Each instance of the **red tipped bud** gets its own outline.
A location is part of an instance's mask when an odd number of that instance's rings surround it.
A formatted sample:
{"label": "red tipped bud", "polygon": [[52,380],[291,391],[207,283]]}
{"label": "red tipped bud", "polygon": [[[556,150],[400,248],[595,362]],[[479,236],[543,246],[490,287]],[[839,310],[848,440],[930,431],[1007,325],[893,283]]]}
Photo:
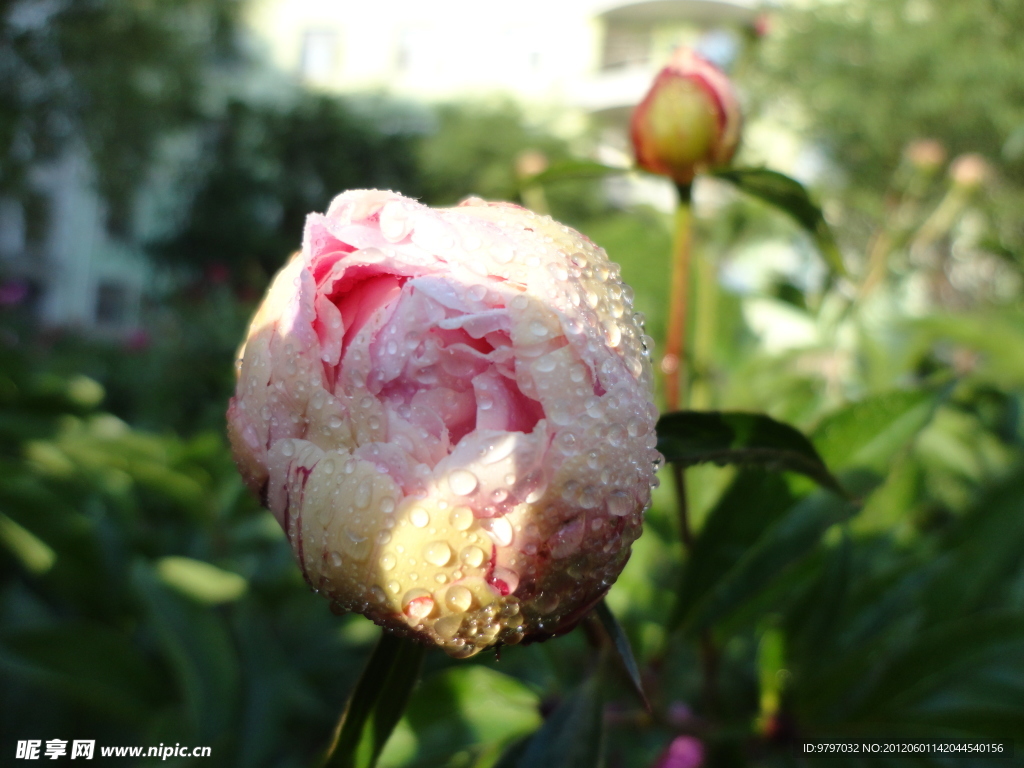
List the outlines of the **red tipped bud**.
{"label": "red tipped bud", "polygon": [[631,122],[631,136],[638,164],[645,170],[670,177],[678,184],[687,184],[700,172],[708,168],[727,164],[733,157],[739,142],[742,117],[733,86],[724,73],[688,49],[678,49],[670,62],[657,76],[649,92],[634,111]]}

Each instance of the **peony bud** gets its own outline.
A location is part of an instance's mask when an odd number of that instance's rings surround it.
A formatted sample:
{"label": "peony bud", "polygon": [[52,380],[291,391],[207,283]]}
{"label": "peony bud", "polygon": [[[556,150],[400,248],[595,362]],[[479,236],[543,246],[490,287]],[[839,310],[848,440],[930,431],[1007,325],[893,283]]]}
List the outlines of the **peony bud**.
{"label": "peony bud", "polygon": [[661,456],[657,453],[647,342],[631,308],[632,293],[602,250],[573,230],[514,205],[470,200],[453,209],[433,210],[395,193],[371,190],[346,192],[335,199],[326,215],[313,214],[307,220],[303,247],[275,278],[249,329],[240,358],[238,386],[228,411],[229,434],[239,470],[284,527],[307,582],[343,609],[363,613],[381,626],[441,645],[452,656],[468,656],[492,644],[537,640],[568,630],[600,599],[623,568],[640,528]]}
{"label": "peony bud", "polygon": [[931,174],[938,170],[946,160],[946,149],[942,143],[934,139],[918,139],[909,143],[904,151],[904,155],[914,169],[924,173]]}
{"label": "peony bud", "polygon": [[737,97],[729,79],[717,68],[688,49],[682,48],[677,50],[669,64],[658,74],[650,90],[634,111],[631,120],[631,136],[638,164],[645,170],[670,177],[678,184],[689,184],[697,172],[728,163],[734,155],[740,138],[741,116]]}
{"label": "peony bud", "polygon": [[981,187],[991,177],[991,169],[988,163],[980,154],[974,153],[962,154],[954,159],[950,166],[949,173],[954,185],[968,191],[973,191]]}

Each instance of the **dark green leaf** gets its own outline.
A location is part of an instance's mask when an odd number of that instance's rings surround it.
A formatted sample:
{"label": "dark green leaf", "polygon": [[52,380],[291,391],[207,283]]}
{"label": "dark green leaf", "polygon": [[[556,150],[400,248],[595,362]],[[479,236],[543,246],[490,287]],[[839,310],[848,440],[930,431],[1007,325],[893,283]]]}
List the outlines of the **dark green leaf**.
{"label": "dark green leaf", "polygon": [[689,623],[695,611],[716,586],[736,565],[772,524],[790,508],[795,500],[786,482],[780,475],[756,469],[748,469],[740,472],[709,514],[685,562],[675,605],[669,621],[670,630]]}
{"label": "dark green leaf", "polygon": [[938,397],[926,391],[895,391],[870,397],[845,407],[825,417],[812,433],[811,439],[825,462],[837,472],[857,467],[885,473],[894,455],[908,444],[931,419]]}
{"label": "dark green leaf", "polygon": [[814,203],[805,187],[797,181],[781,173],[763,168],[730,168],[711,172],[713,176],[732,183],[743,191],[788,213],[812,236],[830,268],[839,275],[847,275],[839,248],[819,206]]}
{"label": "dark green leaf", "polygon": [[762,414],[723,412],[679,411],[661,416],[657,426],[658,448],[668,461],[686,466],[707,462],[722,464],[760,465],[775,470],[789,470],[805,474],[824,486],[839,491],[839,485],[809,440],[796,429]]}
{"label": "dark green leaf", "polygon": [[387,741],[402,715],[417,681],[425,652],[425,646],[383,632],[350,697],[337,727],[335,737],[324,763],[324,768],[371,768],[375,765]]}
{"label": "dark green leaf", "polygon": [[179,689],[184,700],[196,738],[211,742],[224,735],[232,728],[239,699],[240,681],[239,661],[227,628],[221,616],[210,609],[186,599],[163,585],[148,565],[140,561],[132,569],[132,582],[147,612],[149,624],[154,628],[162,649],[175,673]]}
{"label": "dark green leaf", "polygon": [[991,607],[1017,589],[1024,557],[1024,470],[1019,470],[984,492],[970,511],[947,530],[942,560],[943,566],[930,586],[925,603],[931,616],[938,618],[949,616],[951,612],[964,613]]}
{"label": "dark green leaf", "polygon": [[[820,490],[803,499],[791,507],[763,532],[701,598],[699,602],[694,603],[685,619],[686,626],[693,630],[705,629],[763,591],[785,570],[810,552],[828,528],[847,519],[856,512],[856,506],[851,502],[828,491]],[[759,514],[756,508],[747,510],[747,514]]]}
{"label": "dark green leaf", "polygon": [[603,598],[598,604],[595,610],[614,647],[617,656],[633,687],[636,694],[647,711],[651,712],[651,707],[643,687],[639,669],[628,638],[619,622]]}
{"label": "dark green leaf", "polygon": [[569,159],[552,164],[548,169],[526,179],[521,183],[520,188],[526,188],[532,186],[567,180],[595,179],[611,175],[619,175],[631,172],[632,169],[605,165],[597,162],[587,160]]}
{"label": "dark green leaf", "polygon": [[164,697],[160,683],[147,660],[126,635],[100,625],[77,622],[39,629],[22,630],[4,633],[0,640],[0,662],[7,671],[35,679],[58,690],[65,695],[120,720],[144,726]]}
{"label": "dark green leaf", "polygon": [[601,765],[604,747],[603,716],[603,698],[601,694],[600,672],[589,678],[550,715],[543,725],[531,738],[515,764],[517,768],[594,768]]}

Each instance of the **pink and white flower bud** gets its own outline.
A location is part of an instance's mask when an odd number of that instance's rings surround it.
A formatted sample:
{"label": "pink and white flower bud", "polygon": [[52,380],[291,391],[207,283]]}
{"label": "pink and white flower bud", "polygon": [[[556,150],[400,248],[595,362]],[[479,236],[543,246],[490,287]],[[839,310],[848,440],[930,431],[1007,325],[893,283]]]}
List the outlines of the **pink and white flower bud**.
{"label": "pink and white flower bud", "polygon": [[389,191],[344,192],[325,214],[308,217],[303,248],[277,275],[253,321],[241,353],[236,394],[228,410],[229,435],[241,474],[280,520],[308,583],[343,609],[362,613],[381,625],[439,644],[453,656],[468,656],[492,644],[541,639],[570,629],[607,590],[623,568],[640,528],[661,456],[657,453],[648,342],[632,310],[632,294],[603,250],[570,228],[517,206],[470,200],[452,209],[434,210]]}
{"label": "pink and white flower bud", "polygon": [[739,103],[731,82],[724,73],[689,49],[681,48],[676,51],[668,65],[661,70],[647,94],[634,111],[631,120],[631,137],[638,164],[643,169],[672,178],[678,184],[689,184],[698,172],[729,163],[739,144],[742,119]]}

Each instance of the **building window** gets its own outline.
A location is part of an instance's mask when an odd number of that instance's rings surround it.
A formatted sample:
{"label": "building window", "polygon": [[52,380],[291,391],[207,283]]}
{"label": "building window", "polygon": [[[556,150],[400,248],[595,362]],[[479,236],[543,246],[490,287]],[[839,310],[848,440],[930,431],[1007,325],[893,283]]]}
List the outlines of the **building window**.
{"label": "building window", "polygon": [[606,27],[602,59],[602,68],[606,70],[627,68],[633,66],[641,66],[648,63],[651,51],[651,31],[649,27],[621,24],[610,21]]}
{"label": "building window", "polygon": [[335,70],[337,54],[337,33],[332,30],[316,29],[318,30],[308,30],[303,34],[303,38],[300,61],[300,74],[305,81],[324,82],[331,78]]}
{"label": "building window", "polygon": [[24,208],[18,200],[7,197],[0,197],[0,258],[20,256],[24,252],[26,243],[26,233]]}
{"label": "building window", "polygon": [[110,280],[104,280],[97,285],[95,316],[97,325],[110,328],[120,328],[127,325],[129,318],[130,289],[124,283]]}

